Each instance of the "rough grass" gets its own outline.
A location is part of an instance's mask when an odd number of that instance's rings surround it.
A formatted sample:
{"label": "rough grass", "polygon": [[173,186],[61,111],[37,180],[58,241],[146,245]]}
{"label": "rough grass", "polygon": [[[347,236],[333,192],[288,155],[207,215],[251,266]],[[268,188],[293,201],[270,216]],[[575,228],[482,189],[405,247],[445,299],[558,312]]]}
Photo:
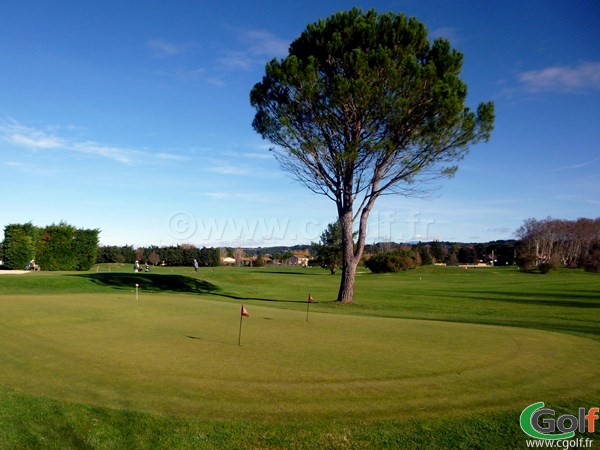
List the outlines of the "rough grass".
{"label": "rough grass", "polygon": [[[161,269],[149,274],[134,274],[104,267],[86,274],[51,274],[3,275],[0,279],[0,343],[0,448],[454,448],[522,447],[526,441],[516,422],[523,407],[539,400],[574,413],[579,406],[596,406],[600,397],[599,277],[570,270],[537,277],[508,269],[471,271],[427,269],[394,275],[359,275],[356,305],[342,306],[332,303],[339,280],[320,270],[242,269]],[[252,316],[243,322],[242,346],[238,347],[239,306],[243,301]],[[306,323],[306,297],[309,291],[316,299]],[[135,283],[140,284],[139,301],[135,296]]]}

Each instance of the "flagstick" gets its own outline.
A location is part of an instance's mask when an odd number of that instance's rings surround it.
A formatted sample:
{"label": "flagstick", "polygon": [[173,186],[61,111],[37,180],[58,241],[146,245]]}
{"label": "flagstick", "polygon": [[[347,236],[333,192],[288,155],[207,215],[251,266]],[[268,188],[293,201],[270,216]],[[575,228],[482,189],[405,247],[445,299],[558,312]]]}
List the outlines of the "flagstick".
{"label": "flagstick", "polygon": [[136,291],[136,301],[139,301],[138,292],[139,283],[138,285],[136,282],[135,289],[136,287],[135,293]]}
{"label": "flagstick", "polygon": [[[241,344],[241,337],[242,325],[243,315],[244,314],[240,313],[240,320],[239,331],[238,342],[238,346],[242,345]],[[242,312],[243,310],[243,304],[242,306]]]}
{"label": "flagstick", "polygon": [[309,321],[309,316],[310,302],[311,304],[314,300],[313,297],[312,297],[309,292],[307,299],[307,307],[306,320],[307,324]]}

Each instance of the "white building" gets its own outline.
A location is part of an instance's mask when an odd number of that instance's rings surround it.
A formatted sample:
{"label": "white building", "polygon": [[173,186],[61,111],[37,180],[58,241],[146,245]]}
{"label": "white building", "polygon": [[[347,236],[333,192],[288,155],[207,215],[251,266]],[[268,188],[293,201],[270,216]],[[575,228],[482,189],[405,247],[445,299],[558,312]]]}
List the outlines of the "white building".
{"label": "white building", "polygon": [[288,265],[295,266],[297,266],[308,267],[309,258],[307,257],[303,257],[295,256],[295,255],[288,259]]}

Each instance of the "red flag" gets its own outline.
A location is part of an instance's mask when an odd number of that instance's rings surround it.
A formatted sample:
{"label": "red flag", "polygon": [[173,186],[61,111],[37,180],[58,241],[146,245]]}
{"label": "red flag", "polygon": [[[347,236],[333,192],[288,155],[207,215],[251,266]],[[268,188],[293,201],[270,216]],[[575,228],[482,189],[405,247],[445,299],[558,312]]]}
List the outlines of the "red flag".
{"label": "red flag", "polygon": [[314,301],[313,297],[309,294],[308,295],[308,300],[307,298],[308,303],[313,303]]}
{"label": "red flag", "polygon": [[249,313],[248,312],[242,304],[241,311],[241,316],[244,316],[249,317]]}

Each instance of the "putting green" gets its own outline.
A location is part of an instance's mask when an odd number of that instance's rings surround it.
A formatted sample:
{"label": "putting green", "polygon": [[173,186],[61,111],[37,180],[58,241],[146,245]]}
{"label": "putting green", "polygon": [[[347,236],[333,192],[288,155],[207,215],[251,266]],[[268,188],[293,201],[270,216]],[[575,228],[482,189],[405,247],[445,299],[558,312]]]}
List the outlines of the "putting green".
{"label": "putting green", "polygon": [[126,295],[4,296],[0,301],[0,368],[0,384],[26,393],[101,406],[212,419],[304,420],[361,417],[375,419],[457,415],[525,406],[534,402],[578,398],[600,392],[600,342],[565,334],[526,329],[427,321],[312,313],[307,324],[305,313],[247,304],[251,317],[243,319],[241,346],[237,347],[241,305],[200,296],[145,294],[137,302],[133,293]]}

